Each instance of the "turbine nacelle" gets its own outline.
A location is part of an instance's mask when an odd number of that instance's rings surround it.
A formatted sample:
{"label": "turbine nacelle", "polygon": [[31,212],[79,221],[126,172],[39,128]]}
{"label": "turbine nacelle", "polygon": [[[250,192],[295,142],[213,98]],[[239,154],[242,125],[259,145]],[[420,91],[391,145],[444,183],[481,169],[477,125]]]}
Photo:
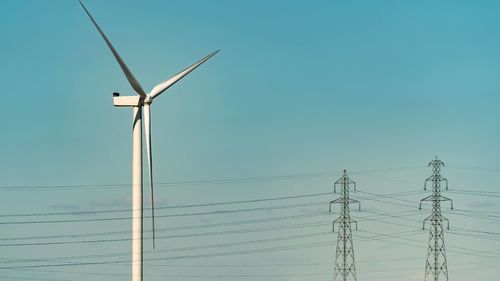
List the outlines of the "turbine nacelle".
{"label": "turbine nacelle", "polygon": [[114,106],[119,107],[138,107],[142,106],[146,104],[148,105],[152,103],[153,100],[149,95],[144,98],[140,96],[136,95],[137,96],[122,96],[121,97],[119,93],[113,93],[113,102]]}
{"label": "turbine nacelle", "polygon": [[114,106],[121,107],[137,107],[142,106],[143,102],[140,100],[143,99],[139,96],[121,96],[113,94],[113,102]]}

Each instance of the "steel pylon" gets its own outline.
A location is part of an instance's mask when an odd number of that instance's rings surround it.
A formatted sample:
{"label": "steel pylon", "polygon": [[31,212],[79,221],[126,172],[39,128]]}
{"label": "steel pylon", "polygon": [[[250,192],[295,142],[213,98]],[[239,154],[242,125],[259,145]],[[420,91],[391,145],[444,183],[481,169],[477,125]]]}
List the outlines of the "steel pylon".
{"label": "steel pylon", "polygon": [[357,222],[351,219],[349,206],[353,203],[358,204],[358,208],[360,209],[360,202],[349,197],[349,190],[351,186],[356,190],[356,183],[349,178],[345,169],[342,176],[342,177],[334,183],[334,193],[337,193],[337,189],[339,189],[340,197],[330,202],[329,207],[329,212],[332,212],[332,204],[340,204],[340,209],[338,218],[333,221],[332,228],[333,232],[335,232],[335,224],[338,225],[337,243],[335,261],[333,280],[343,280],[341,281],[353,280],[357,281],[352,234],[351,231],[351,224],[354,223],[357,230]]}
{"label": "steel pylon", "polygon": [[449,220],[442,215],[441,210],[441,201],[451,201],[451,209],[453,209],[453,204],[452,200],[441,195],[441,183],[445,182],[445,189],[448,190],[448,180],[440,175],[440,170],[444,163],[436,157],[436,159],[431,161],[428,166],[433,168],[433,173],[430,177],[426,179],[424,186],[424,190],[426,190],[429,183],[432,185],[432,194],[424,198],[420,202],[419,209],[422,209],[422,203],[428,201],[432,202],[432,213],[424,219],[422,226],[424,230],[426,223],[429,224],[429,235],[427,251],[427,255],[424,280],[427,281],[429,280],[438,281],[440,276],[444,276],[444,280],[448,281],[448,272],[445,246],[443,222],[446,222],[446,228],[449,229]]}

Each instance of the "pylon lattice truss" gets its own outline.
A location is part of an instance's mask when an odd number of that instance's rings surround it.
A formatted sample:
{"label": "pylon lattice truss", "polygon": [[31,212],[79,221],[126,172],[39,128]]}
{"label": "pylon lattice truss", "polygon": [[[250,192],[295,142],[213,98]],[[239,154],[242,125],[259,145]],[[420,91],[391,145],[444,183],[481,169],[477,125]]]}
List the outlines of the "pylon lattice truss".
{"label": "pylon lattice truss", "polygon": [[423,229],[425,229],[425,225],[429,223],[429,236],[424,281],[431,280],[438,281],[440,276],[444,276],[444,280],[448,281],[448,276],[447,261],[445,249],[443,222],[446,222],[447,229],[449,229],[449,220],[442,215],[441,210],[441,201],[451,201],[451,209],[453,209],[453,204],[452,200],[441,195],[441,183],[444,182],[446,190],[448,190],[448,181],[440,173],[441,166],[444,166],[444,163],[436,157],[436,159],[431,161],[428,165],[433,168],[433,173],[430,177],[426,179],[424,186],[424,190],[426,190],[429,183],[432,185],[432,194],[426,197],[420,201],[419,209],[422,209],[422,203],[428,201],[432,202],[432,213],[423,220]]}
{"label": "pylon lattice truss", "polygon": [[340,191],[340,197],[330,202],[329,207],[329,211],[332,212],[332,204],[340,204],[340,208],[339,217],[333,221],[333,232],[335,232],[335,224],[338,224],[338,232],[333,281],[340,280],[344,281],[349,280],[357,280],[354,253],[353,242],[351,230],[351,224],[354,223],[357,230],[357,222],[351,219],[349,206],[353,203],[358,204],[358,208],[360,211],[360,202],[349,197],[349,190],[351,186],[356,190],[356,183],[348,177],[346,170],[345,169],[341,178],[334,183],[334,193],[337,193],[338,188]]}

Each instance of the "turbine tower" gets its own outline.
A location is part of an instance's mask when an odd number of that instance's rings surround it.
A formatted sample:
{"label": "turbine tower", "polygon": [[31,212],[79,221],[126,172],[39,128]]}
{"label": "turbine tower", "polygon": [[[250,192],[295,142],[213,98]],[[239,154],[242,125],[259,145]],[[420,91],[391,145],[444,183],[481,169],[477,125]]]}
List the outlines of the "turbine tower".
{"label": "turbine tower", "polygon": [[128,81],[138,95],[134,96],[121,96],[117,93],[113,93],[113,100],[114,106],[121,107],[133,107],[133,149],[132,182],[132,281],[143,281],[143,200],[142,195],[143,189],[142,170],[143,166],[142,161],[142,122],[144,122],[144,131],[146,139],[146,148],[151,190],[151,205],[152,217],[153,249],[155,245],[154,206],[151,139],[151,112],[150,107],[153,100],[185,76],[216,54],[218,50],[211,53],[177,74],[155,86],[149,93],[145,92],[130,70],[82,2],[79,2],[101,36],[104,40],[120,66]]}
{"label": "turbine tower", "polygon": [[356,183],[349,178],[345,169],[342,177],[334,183],[334,193],[336,193],[339,186],[340,188],[340,197],[334,200],[329,203],[329,212],[332,213],[332,204],[336,203],[340,205],[340,213],[338,218],[333,221],[333,232],[335,232],[335,224],[339,225],[337,240],[336,254],[335,261],[333,281],[337,280],[337,277],[342,276],[338,280],[347,281],[351,276],[351,280],[357,281],[355,264],[353,243],[351,229],[351,223],[355,223],[357,230],[357,221],[350,219],[350,204],[354,203],[358,204],[358,208],[360,211],[360,202],[349,197],[349,190],[352,185],[355,192],[356,190]]}
{"label": "turbine tower", "polygon": [[428,166],[433,168],[433,174],[425,180],[424,189],[426,191],[428,182],[432,184],[432,194],[426,197],[420,201],[419,209],[422,210],[422,202],[428,201],[432,202],[432,212],[423,222],[423,229],[425,229],[425,224],[430,223],[428,246],[424,280],[429,280],[438,281],[442,272],[446,281],[448,280],[447,258],[446,257],[444,237],[443,221],[446,221],[447,225],[447,229],[449,229],[449,220],[442,215],[441,210],[441,201],[451,201],[451,209],[453,209],[453,204],[452,200],[441,195],[441,182],[444,182],[446,190],[448,190],[448,181],[440,173],[441,166],[444,166],[444,163],[436,157],[436,159],[431,161]]}

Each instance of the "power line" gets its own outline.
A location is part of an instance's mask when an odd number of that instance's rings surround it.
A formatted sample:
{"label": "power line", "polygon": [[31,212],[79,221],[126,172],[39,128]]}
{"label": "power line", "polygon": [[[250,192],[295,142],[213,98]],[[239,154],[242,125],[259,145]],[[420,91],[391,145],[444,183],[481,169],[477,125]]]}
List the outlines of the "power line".
{"label": "power line", "polygon": [[[376,197],[383,198],[383,195],[380,195],[380,194]],[[398,201],[403,199],[395,199],[393,200],[398,200]],[[393,202],[385,202],[388,203],[395,203]],[[491,254],[491,252],[488,252],[488,254]],[[466,249],[469,250],[471,249]]]}
{"label": "power line", "polygon": [[[120,253],[118,254],[96,255],[79,256],[65,257],[58,258],[58,259],[65,260],[73,260],[76,258],[96,258],[109,257],[124,256],[128,254],[126,253]],[[43,260],[35,259],[37,260],[30,259],[32,260],[16,260],[10,262],[23,262],[42,261],[48,261],[45,259],[41,259]],[[155,251],[155,253],[168,252],[172,251],[172,249],[169,249],[165,250]],[[243,242],[239,244],[245,244],[249,242],[247,242]],[[309,234],[305,234],[306,236]],[[203,246],[201,247],[205,247],[207,246]]]}
{"label": "power line", "polygon": [[[201,212],[183,213],[177,214],[159,215],[154,216],[158,218],[177,217],[193,216],[208,215],[213,215],[235,213],[247,212],[262,211],[293,208],[299,207],[318,206],[324,204],[324,200],[319,202],[314,202],[295,204],[282,205],[278,206],[265,207],[261,207],[238,209],[231,209]],[[50,220],[19,221],[0,222],[0,225],[34,224],[66,223],[85,222],[112,221],[129,220],[133,218],[129,216],[124,217],[113,217],[103,218],[81,219],[72,219]]]}
{"label": "power line", "polygon": [[[279,230],[300,229],[322,226],[328,225],[328,223],[322,222],[314,222],[310,223],[305,223],[280,226],[264,227],[259,228],[247,229],[232,230],[212,232],[192,233],[187,234],[167,235],[160,235],[156,236],[156,239],[164,239],[183,238],[203,236],[223,235],[230,234],[237,234],[258,232],[275,231]],[[133,238],[112,238],[108,239],[82,240],[63,241],[47,242],[16,243],[0,244],[0,247],[8,247],[31,246],[63,245],[68,244],[82,244],[97,243],[116,242],[131,241]]]}
{"label": "power line", "polygon": [[[298,249],[306,247],[317,247],[321,246],[332,245],[332,243],[327,243],[324,242],[320,243],[316,243],[302,244],[290,246],[273,248],[267,248],[258,250],[229,252],[215,253],[175,257],[164,257],[154,258],[151,260],[169,260],[173,259],[196,258],[216,256],[222,256],[238,254],[261,253],[261,252],[278,251]],[[46,266],[42,265],[29,265],[28,268],[35,267],[43,267],[64,266],[83,265],[100,264],[104,264],[127,263],[126,259],[121,261],[104,261],[96,262],[68,263],[61,265],[50,265]],[[384,241],[396,236],[393,234],[385,234],[370,232],[375,234],[375,236],[367,237],[361,237],[365,238],[369,241],[376,239]],[[402,233],[402,236],[397,239],[401,239],[419,242],[419,240],[409,239],[406,233]],[[12,266],[10,267],[1,267],[0,269],[16,268],[19,266]],[[491,252],[479,251],[481,253],[494,254]],[[68,261],[69,257],[61,258]],[[470,249],[461,248],[469,251]]]}
{"label": "power line", "polygon": [[[199,258],[216,257],[232,255],[240,255],[256,253],[264,253],[288,250],[292,250],[313,247],[322,247],[332,245],[334,244],[329,241],[325,242],[319,242],[299,244],[291,246],[272,247],[249,250],[245,250],[226,252],[219,252],[204,254],[185,255],[181,256],[164,257],[160,257],[144,259],[146,261],[158,261],[173,260],[190,259]],[[128,263],[131,261],[127,259],[128,260],[110,260],[106,261],[84,262],[76,262],[72,263],[70,262],[55,264],[45,264],[27,265],[5,266],[1,266],[0,269],[9,269],[32,268],[59,267],[77,266],[100,265],[104,265],[120,263]]]}
{"label": "power line", "polygon": [[[216,179],[201,179],[178,181],[159,182],[154,184],[160,185],[171,186],[207,185],[224,184],[236,184],[245,183],[266,182],[281,181],[293,179],[310,178],[329,178],[335,174],[332,172],[312,172],[310,173],[302,173],[279,175],[248,177],[220,178]],[[17,191],[27,190],[31,191],[36,190],[62,190],[85,189],[93,189],[126,188],[131,187],[131,184],[127,183],[113,183],[111,184],[77,184],[55,185],[38,185],[0,186],[0,191]],[[421,169],[422,167],[415,166],[411,167],[389,168],[355,172],[352,173],[372,176],[371,173],[379,173],[395,171]]]}
{"label": "power line", "polygon": [[450,168],[455,169],[474,170],[477,170],[491,172],[500,172],[500,170],[499,168],[489,167],[471,166],[450,165],[449,165],[446,167]]}
{"label": "power line", "polygon": [[[273,201],[293,199],[323,196],[331,193],[314,193],[312,194],[303,194],[299,195],[289,196],[276,197],[234,201],[216,202],[209,203],[191,204],[182,205],[166,206],[155,207],[156,210],[169,209],[180,209],[184,208],[205,207],[227,205],[250,203],[266,202]],[[91,214],[95,214],[127,212],[131,212],[131,209],[113,209],[111,210],[80,211],[62,212],[31,213],[21,214],[0,214],[0,217],[4,218],[13,217],[22,217],[45,216],[74,215]],[[149,210],[149,208],[144,208],[144,210]]]}
{"label": "power line", "polygon": [[[235,201],[194,204],[157,207],[158,210],[167,209],[175,209],[212,206],[227,205],[264,202],[293,199],[322,196],[332,194],[330,193],[314,193],[312,194],[306,194],[291,196],[287,196]],[[5,218],[14,217],[27,217],[50,216],[68,215],[91,214],[101,214],[125,212],[130,212],[130,209],[114,209],[110,210],[85,211],[71,212],[61,212],[39,213],[15,214],[5,214],[0,216]],[[312,206],[322,204],[322,202],[318,202],[314,203],[305,203],[294,205],[284,206],[262,207],[249,209],[235,210],[224,210],[192,213],[188,213],[165,215],[158,215],[158,217],[171,217],[212,214],[230,213],[237,212],[253,211],[286,208],[291,208],[299,206]],[[25,224],[48,223],[65,223],[74,222],[103,221],[127,220],[132,218],[127,216],[127,217],[98,218],[90,219],[54,220],[22,221],[14,221],[0,222],[0,224]],[[408,194],[407,192],[403,193],[397,193],[386,195],[381,195],[365,192],[364,193],[379,197],[383,196],[391,198],[399,196],[403,196]],[[370,197],[363,197],[363,199],[376,200]]]}
{"label": "power line", "polygon": [[[146,274],[150,277],[167,277],[190,278],[253,278],[262,278],[266,277],[271,278],[277,278],[295,276],[302,276],[298,275],[285,273],[281,274],[272,274],[272,277],[268,274],[257,274],[259,273],[233,275],[229,274],[220,275],[196,275],[174,274]],[[101,277],[106,276],[128,276],[128,274],[118,273],[79,271],[77,272],[73,270],[71,271],[54,270],[32,269],[22,269],[24,270],[11,269],[18,271],[49,272],[52,273],[62,273],[78,275],[97,275]],[[373,270],[362,272],[365,274],[370,274],[370,279],[376,279],[394,277],[403,277],[407,275],[395,275],[387,276],[387,275],[375,277],[374,278],[373,273],[388,272],[398,272],[411,270],[415,270],[418,268],[412,267],[413,268],[395,269]],[[304,275],[310,278],[313,277],[321,277],[331,275],[326,273],[313,273],[319,275],[310,275],[310,273],[304,273]],[[461,266],[459,270],[455,271],[472,270]],[[484,265],[484,261],[479,261],[475,263]],[[474,263],[465,263],[457,265],[470,265]],[[481,267],[475,267],[472,269],[484,269]],[[486,266],[486,268],[491,268],[491,266]],[[290,264],[290,266],[294,266],[294,264]]]}
{"label": "power line", "polygon": [[[171,235],[157,236],[157,239],[187,238],[191,237],[236,234],[243,234],[255,232],[262,232],[283,230],[290,229],[298,229],[322,226],[326,225],[329,223],[321,222],[310,222],[306,223],[276,226],[245,229],[229,230],[224,231],[187,233]],[[8,243],[0,244],[0,247],[38,246],[74,244],[102,243],[130,241],[132,238],[110,238],[108,239],[80,240],[56,241],[33,242],[19,243]],[[87,236],[104,235],[111,233],[106,233],[82,234],[51,236],[18,237],[0,239],[1,240],[14,241],[24,240],[43,239],[66,238],[89,237]],[[157,232],[160,232],[176,230],[175,228],[158,229]],[[363,222],[371,220],[373,216],[362,217]],[[127,234],[129,232],[118,232],[118,234]],[[385,214],[376,214],[376,216],[385,216]],[[322,216],[327,214],[318,214]],[[117,232],[115,232],[111,234],[117,234]],[[399,216],[405,216],[404,214]]]}
{"label": "power line", "polygon": [[491,198],[500,198],[500,193],[496,192],[482,191],[464,191],[456,189],[452,190],[450,190],[451,193],[465,195],[479,196]]}
{"label": "power line", "polygon": [[[286,216],[282,216],[266,218],[246,220],[242,220],[226,222],[205,224],[188,225],[172,227],[160,228],[156,232],[173,231],[196,229],[202,229],[220,227],[236,226],[250,224],[255,224],[281,221],[288,220],[300,219],[317,217],[322,216],[326,216],[326,213],[311,213],[307,214],[296,215]],[[17,237],[0,238],[0,241],[16,241],[21,240],[42,239],[65,238],[90,237],[96,236],[100,236],[125,234],[129,234],[131,231],[110,231],[106,232],[85,233],[58,235],[33,236],[21,237]]]}
{"label": "power line", "polygon": [[27,280],[44,281],[67,281],[67,279],[56,279],[50,278],[52,279],[39,278],[41,277],[33,278],[28,277],[10,276],[0,275],[0,279],[15,280]]}
{"label": "power line", "polygon": [[[317,242],[313,243],[309,243],[287,246],[267,248],[254,250],[248,250],[229,252],[224,252],[204,254],[170,257],[162,257],[146,258],[145,260],[151,261],[160,260],[172,260],[190,258],[196,258],[218,256],[222,256],[238,254],[261,253],[277,251],[290,250],[312,247],[324,246],[329,245],[333,245],[333,243],[327,242]],[[282,241],[312,237],[316,236],[329,235],[329,232],[321,232],[317,233],[312,233],[278,237],[257,240],[243,241],[235,242],[231,243],[213,244],[198,246],[175,248],[168,249],[160,252],[170,252],[192,250],[203,248],[218,248],[230,246],[235,246],[247,244],[264,243],[278,241]],[[103,260],[105,261],[89,262],[76,262],[57,264],[18,266],[6,266],[0,267],[0,269],[29,268],[48,267],[58,267],[86,265],[107,264],[117,264],[130,262],[130,260]],[[74,257],[62,257],[57,259],[65,261],[70,260]],[[101,256],[99,257],[111,257],[111,255]],[[406,236],[406,233],[401,234]]]}
{"label": "power line", "polygon": [[[288,225],[243,229],[210,232],[183,233],[184,234],[157,236],[157,239],[187,238],[191,237],[206,236],[220,235],[235,234],[245,234],[255,232],[263,232],[283,230],[308,228],[322,226],[326,225],[329,223],[321,222],[307,222],[309,223],[304,223]],[[111,238],[107,239],[80,240],[37,242],[0,244],[0,247],[9,247],[32,246],[63,245],[68,244],[78,244],[101,243],[117,242],[130,241],[132,238]],[[365,220],[370,220],[372,217],[366,217]]]}
{"label": "power line", "polygon": [[[315,173],[310,173],[294,174],[271,176],[249,177],[230,178],[212,179],[205,179],[181,181],[159,182],[154,184],[160,185],[173,186],[200,185],[229,184],[264,182],[280,181],[301,178],[331,177],[333,173],[323,172],[317,172]],[[27,190],[62,190],[81,189],[124,188],[131,187],[131,184],[119,183],[117,184],[85,184],[63,185],[35,185],[13,186],[0,186],[0,191]]]}
{"label": "power line", "polygon": [[[178,209],[187,208],[204,207],[239,204],[254,203],[274,201],[302,198],[324,196],[332,193],[313,193],[311,194],[303,194],[299,195],[275,197],[254,199],[250,200],[229,201],[205,203],[180,205],[156,207],[157,210],[170,209]],[[16,213],[12,214],[0,214],[0,218],[21,217],[57,216],[66,215],[103,214],[112,213],[131,212],[131,209],[108,209],[106,210],[76,211],[60,212],[51,212],[29,213],[20,214]],[[377,197],[391,198],[419,193],[414,191],[407,192],[402,192],[386,194],[378,194],[367,192],[361,192]],[[371,201],[372,197],[363,197],[363,198]],[[149,210],[148,208],[144,208],[145,210]]]}

